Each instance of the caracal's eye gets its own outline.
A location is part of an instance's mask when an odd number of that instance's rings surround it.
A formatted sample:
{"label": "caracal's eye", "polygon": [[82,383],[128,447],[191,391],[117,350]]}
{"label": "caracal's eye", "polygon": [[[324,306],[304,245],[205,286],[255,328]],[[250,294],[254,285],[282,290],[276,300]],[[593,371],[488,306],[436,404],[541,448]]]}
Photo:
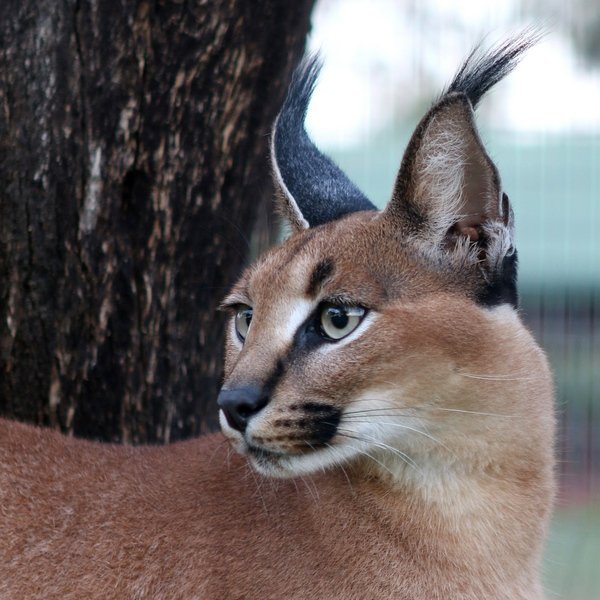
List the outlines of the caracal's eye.
{"label": "caracal's eye", "polygon": [[320,322],[321,332],[323,336],[331,340],[340,340],[356,329],[366,314],[366,310],[358,306],[338,306],[330,304],[323,306],[320,315]]}
{"label": "caracal's eye", "polygon": [[252,319],[253,311],[252,307],[245,305],[239,305],[236,312],[235,319],[235,324],[236,332],[240,340],[244,341],[247,335],[250,325]]}

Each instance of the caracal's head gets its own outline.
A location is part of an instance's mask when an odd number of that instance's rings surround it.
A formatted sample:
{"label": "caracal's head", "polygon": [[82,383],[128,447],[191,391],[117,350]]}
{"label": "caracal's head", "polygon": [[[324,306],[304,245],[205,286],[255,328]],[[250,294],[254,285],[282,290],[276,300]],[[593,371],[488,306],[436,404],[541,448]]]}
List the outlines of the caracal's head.
{"label": "caracal's head", "polygon": [[272,162],[281,210],[293,228],[292,236],[247,269],[223,303],[232,312],[228,327],[225,379],[219,398],[221,428],[239,452],[247,455],[258,471],[277,476],[293,476],[336,465],[361,466],[394,474],[403,469],[421,470],[426,463],[460,460],[465,446],[472,455],[496,443],[510,445],[520,433],[512,421],[534,409],[522,400],[532,388],[530,369],[543,369],[543,359],[516,317],[516,253],[513,242],[513,215],[496,168],[485,151],[474,124],[473,110],[484,93],[513,67],[520,54],[532,41],[519,39],[483,56],[475,53],[465,63],[446,92],[420,122],[406,150],[388,206],[381,213],[307,137],[303,124],[307,106],[318,72],[318,60],[308,59],[296,72],[272,136]]}

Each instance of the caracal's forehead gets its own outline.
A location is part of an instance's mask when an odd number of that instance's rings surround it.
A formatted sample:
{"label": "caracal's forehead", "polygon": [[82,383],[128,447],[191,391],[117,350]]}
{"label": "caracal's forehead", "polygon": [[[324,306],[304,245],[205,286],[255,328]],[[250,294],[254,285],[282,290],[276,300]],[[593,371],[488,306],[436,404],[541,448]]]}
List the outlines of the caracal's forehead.
{"label": "caracal's forehead", "polygon": [[236,287],[236,292],[247,295],[247,301],[255,307],[259,303],[277,304],[283,297],[312,300],[331,294],[348,304],[356,303],[375,308],[401,295],[407,298],[419,291],[436,288],[435,275],[416,260],[414,250],[404,248],[403,241],[393,232],[389,232],[375,212],[364,212],[354,214],[334,222],[298,233],[268,253],[246,272]]}

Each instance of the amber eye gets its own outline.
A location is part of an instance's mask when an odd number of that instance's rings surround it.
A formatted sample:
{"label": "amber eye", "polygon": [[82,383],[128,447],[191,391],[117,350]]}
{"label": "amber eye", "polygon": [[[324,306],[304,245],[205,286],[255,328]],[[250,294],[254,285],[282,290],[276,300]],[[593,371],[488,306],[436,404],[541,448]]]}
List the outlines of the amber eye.
{"label": "amber eye", "polygon": [[322,309],[320,315],[320,325],[322,335],[332,340],[340,340],[356,329],[366,314],[366,310],[358,306],[347,306],[325,305]]}
{"label": "amber eye", "polygon": [[235,326],[236,332],[240,340],[244,341],[247,335],[250,325],[252,319],[253,311],[252,307],[245,305],[240,305],[237,309],[235,316]]}

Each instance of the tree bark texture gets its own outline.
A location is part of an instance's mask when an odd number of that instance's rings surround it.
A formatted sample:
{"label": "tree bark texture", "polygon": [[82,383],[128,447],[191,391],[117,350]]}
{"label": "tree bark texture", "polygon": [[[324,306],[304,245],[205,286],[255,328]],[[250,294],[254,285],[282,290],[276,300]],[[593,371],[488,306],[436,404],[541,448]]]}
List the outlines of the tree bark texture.
{"label": "tree bark texture", "polygon": [[293,67],[302,53],[313,0],[19,0],[3,0],[0,15],[0,412],[11,417],[57,427],[68,433],[104,440],[133,442],[165,442],[203,432],[216,426],[216,399],[221,373],[224,316],[216,312],[219,302],[247,259],[251,228],[268,187],[267,143],[270,126],[281,103]]}

